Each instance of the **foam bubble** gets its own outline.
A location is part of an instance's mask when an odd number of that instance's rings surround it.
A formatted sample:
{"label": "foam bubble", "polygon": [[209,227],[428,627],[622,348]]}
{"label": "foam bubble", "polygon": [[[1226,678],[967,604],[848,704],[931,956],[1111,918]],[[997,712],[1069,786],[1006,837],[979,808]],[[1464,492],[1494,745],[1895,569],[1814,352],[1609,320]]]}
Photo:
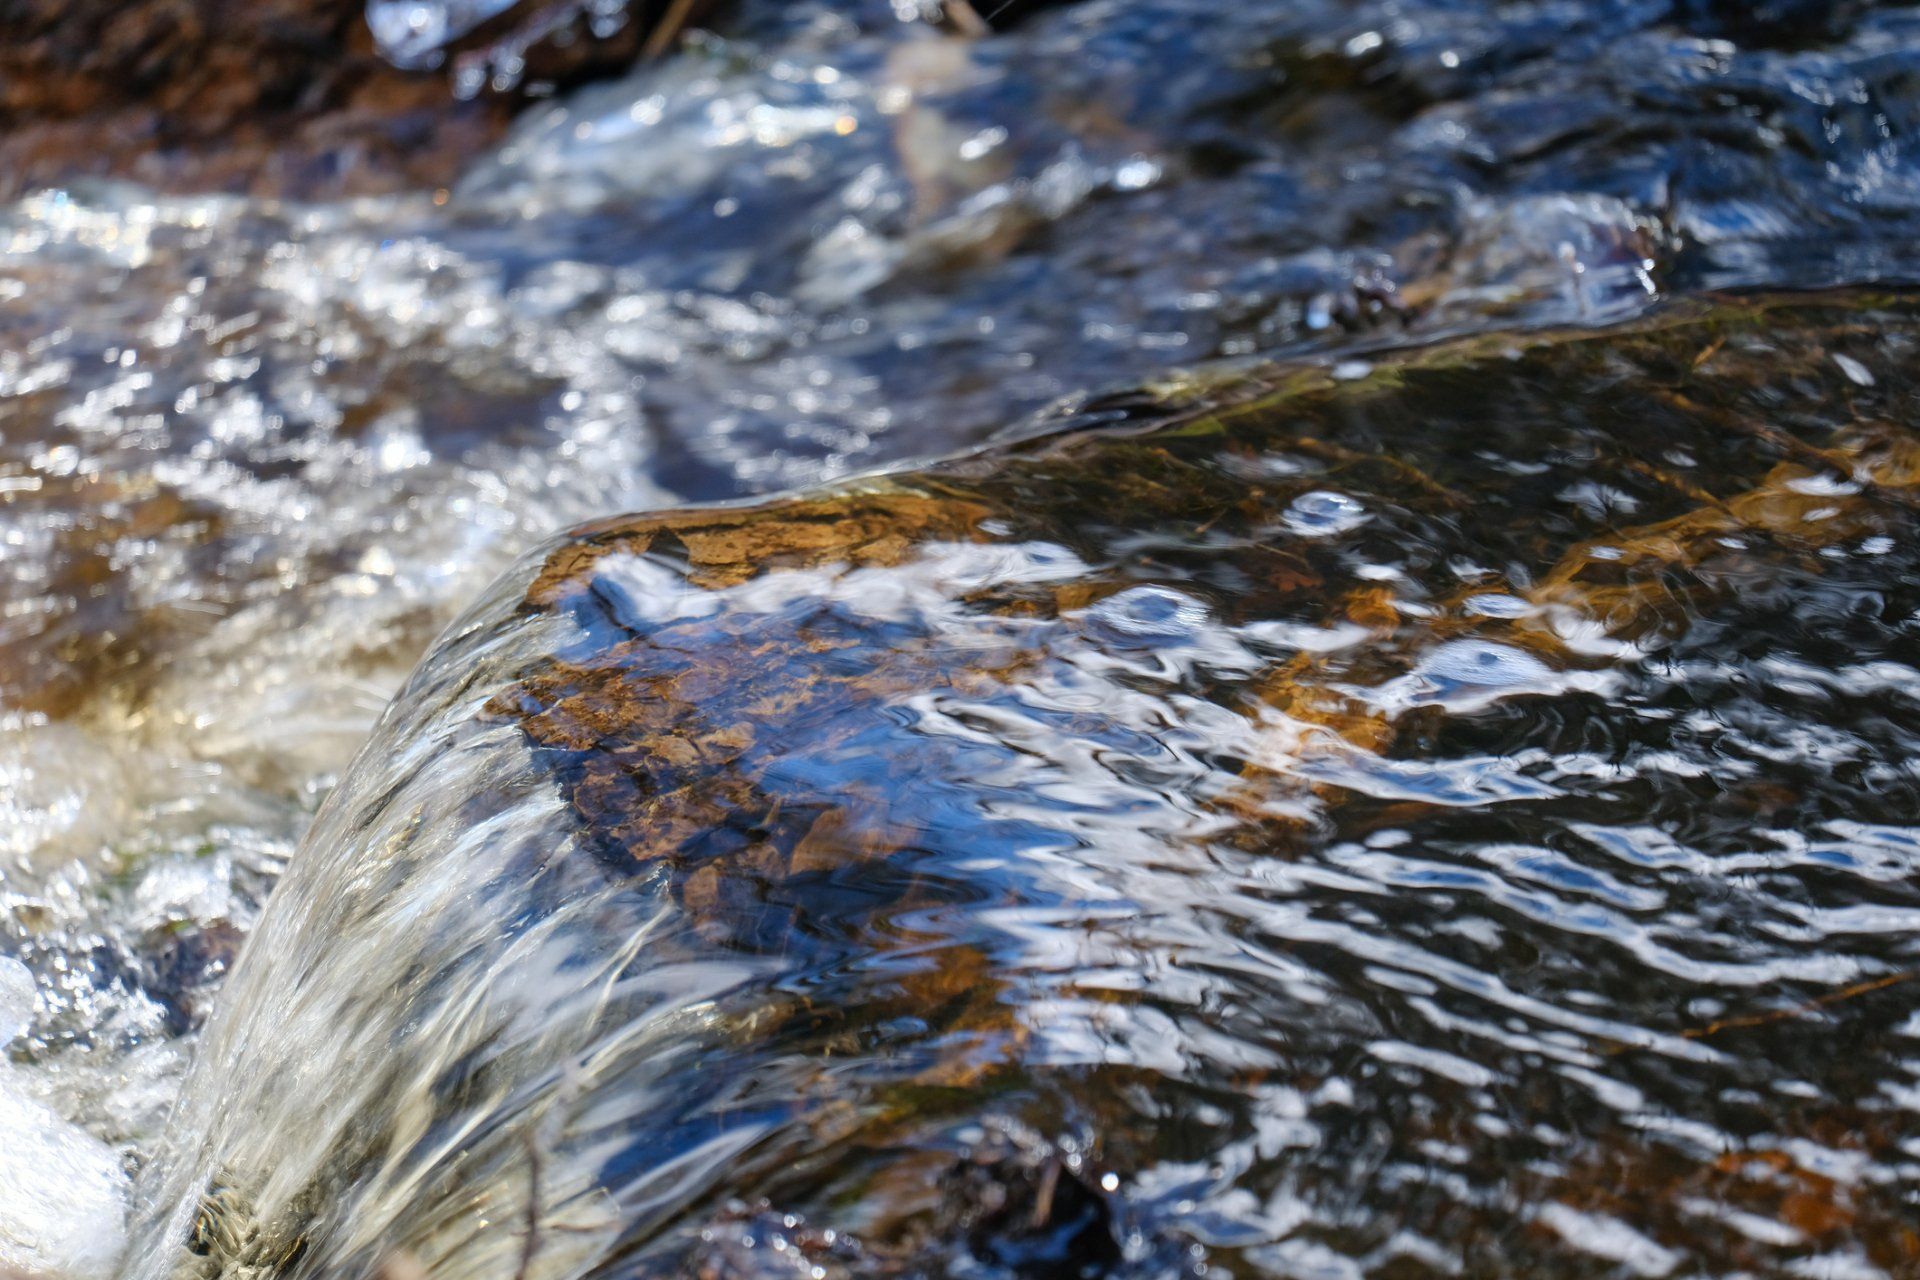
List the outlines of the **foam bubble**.
{"label": "foam bubble", "polygon": [[1346,533],[1367,522],[1370,517],[1361,503],[1347,495],[1328,490],[1318,490],[1301,495],[1289,507],[1284,518],[1288,528],[1302,537],[1327,537]]}
{"label": "foam bubble", "polygon": [[1125,590],[1097,603],[1087,611],[1088,617],[1127,637],[1175,639],[1190,635],[1206,620],[1207,612],[1204,604],[1182,593],[1158,586],[1143,586]]}

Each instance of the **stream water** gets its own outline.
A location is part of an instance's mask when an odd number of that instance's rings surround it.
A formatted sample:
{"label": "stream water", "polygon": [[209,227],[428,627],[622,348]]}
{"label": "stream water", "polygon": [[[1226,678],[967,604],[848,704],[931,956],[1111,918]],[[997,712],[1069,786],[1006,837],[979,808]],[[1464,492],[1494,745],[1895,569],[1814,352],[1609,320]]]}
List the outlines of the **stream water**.
{"label": "stream water", "polygon": [[[0,1270],[31,1276],[1724,1276],[1903,1277],[1920,1271],[1920,1020],[1912,974],[1918,832],[1913,310],[1920,12],[1898,5],[1083,2],[1014,11],[994,36],[960,39],[888,4],[743,3],[672,57],[537,107],[452,189],[318,206],[79,184],[0,209],[0,1123]],[[612,517],[801,489],[771,505]]]}

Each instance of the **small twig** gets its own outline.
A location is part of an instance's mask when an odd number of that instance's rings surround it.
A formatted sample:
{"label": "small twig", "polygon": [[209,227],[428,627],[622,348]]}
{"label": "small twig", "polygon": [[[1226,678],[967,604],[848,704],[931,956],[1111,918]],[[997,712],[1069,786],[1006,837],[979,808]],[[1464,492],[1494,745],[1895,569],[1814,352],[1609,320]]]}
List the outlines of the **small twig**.
{"label": "small twig", "polygon": [[541,1167],[538,1142],[530,1128],[521,1135],[527,1151],[529,1186],[525,1231],[520,1262],[514,1280],[528,1280],[538,1249],[540,1219]]}
{"label": "small twig", "polygon": [[1034,1204],[1031,1222],[1032,1229],[1044,1228],[1050,1219],[1061,1170],[1061,1159],[1056,1155],[1048,1159],[1045,1166]]}
{"label": "small twig", "polygon": [[989,22],[981,16],[970,0],[945,0],[943,8],[947,19],[959,33],[971,38],[981,38],[992,34],[992,28]]}
{"label": "small twig", "polygon": [[[1698,1040],[1707,1038],[1728,1030],[1747,1029],[1786,1021],[1812,1014],[1830,1006],[1903,983],[1920,974],[1920,970],[1907,970],[1863,982],[1811,999],[1799,1005],[1757,1014],[1718,1020],[1703,1027],[1678,1032],[1680,1039]],[[1608,1050],[1608,1056],[1616,1056],[1642,1046],[1623,1044]]]}
{"label": "small twig", "polygon": [[643,47],[641,55],[644,60],[655,60],[666,52],[688,23],[699,0],[673,0],[673,2],[649,35]]}

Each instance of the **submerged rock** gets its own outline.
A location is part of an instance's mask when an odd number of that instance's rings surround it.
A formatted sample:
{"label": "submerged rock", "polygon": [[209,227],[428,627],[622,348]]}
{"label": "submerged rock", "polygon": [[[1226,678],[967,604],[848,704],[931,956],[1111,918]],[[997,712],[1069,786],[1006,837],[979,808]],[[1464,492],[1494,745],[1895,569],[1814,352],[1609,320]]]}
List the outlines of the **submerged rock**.
{"label": "submerged rock", "polygon": [[147,1173],[133,1276],[1119,1276],[1348,1274],[1534,1276],[1617,1266],[1790,1276],[1839,1256],[1897,1275],[1915,1264],[1897,1038],[1910,1035],[1911,814],[1920,795],[1906,658],[1920,604],[1912,303],[1844,295],[1674,308],[1623,332],[1493,337],[1373,358],[1365,371],[1308,365],[1204,373],[1067,414],[1048,438],[770,503],[618,518],[579,529],[511,572],[426,659],[315,826],[223,991],[168,1149]]}

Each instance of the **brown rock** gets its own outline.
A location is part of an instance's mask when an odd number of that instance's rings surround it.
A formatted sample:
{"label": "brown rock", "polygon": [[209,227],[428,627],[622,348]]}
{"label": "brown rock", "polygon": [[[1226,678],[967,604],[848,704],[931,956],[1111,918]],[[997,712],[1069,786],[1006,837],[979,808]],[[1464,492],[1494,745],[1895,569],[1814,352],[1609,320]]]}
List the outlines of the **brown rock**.
{"label": "brown rock", "polygon": [[362,0],[82,0],[0,0],[0,198],[89,177],[130,178],[169,191],[224,191],[293,198],[320,198],[447,185],[474,154],[494,141],[531,92],[618,72],[642,55],[653,35],[670,36],[693,12],[671,18],[665,3],[636,3],[633,19],[608,39],[595,39],[555,6],[520,5],[453,50],[456,67],[498,43],[548,32],[527,50],[526,75],[514,88],[463,101],[452,92],[449,72],[406,72],[380,59],[364,20]]}

